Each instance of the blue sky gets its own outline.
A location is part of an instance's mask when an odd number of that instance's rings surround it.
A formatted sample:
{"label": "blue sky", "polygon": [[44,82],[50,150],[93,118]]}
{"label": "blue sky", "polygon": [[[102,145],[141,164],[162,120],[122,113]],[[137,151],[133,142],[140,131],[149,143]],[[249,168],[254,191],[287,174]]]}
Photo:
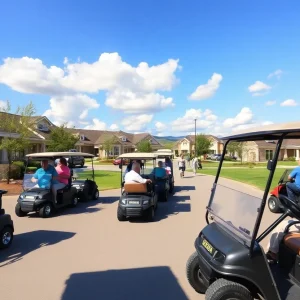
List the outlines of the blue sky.
{"label": "blue sky", "polygon": [[194,129],[193,119],[197,117],[198,131],[220,135],[244,128],[264,124],[299,120],[300,110],[300,92],[298,88],[300,79],[300,1],[176,1],[90,1],[53,1],[47,3],[35,0],[20,1],[1,3],[0,35],[0,101],[10,100],[14,110],[17,105],[25,106],[32,99],[39,114],[46,114],[56,125],[66,121],[71,126],[99,129],[121,129],[134,132],[148,131],[161,135],[185,135]]}

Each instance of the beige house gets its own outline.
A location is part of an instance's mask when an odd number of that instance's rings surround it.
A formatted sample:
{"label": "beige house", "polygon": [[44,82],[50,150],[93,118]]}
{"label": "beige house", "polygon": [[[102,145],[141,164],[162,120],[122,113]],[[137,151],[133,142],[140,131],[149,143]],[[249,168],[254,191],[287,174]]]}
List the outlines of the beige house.
{"label": "beige house", "polygon": [[[261,162],[266,161],[272,158],[275,152],[277,141],[254,141],[252,142],[247,142],[247,146],[243,154],[243,160],[246,161]],[[278,160],[286,160],[289,158],[293,157],[298,161],[300,158],[300,140],[292,139],[287,139],[283,141]]]}
{"label": "beige house", "polygon": [[[121,131],[110,131],[92,130],[71,128],[73,129],[67,129],[79,138],[79,140],[75,146],[78,151],[89,153],[102,157],[106,156],[105,150],[103,148],[104,144],[107,139],[115,139],[108,157],[115,157],[123,153],[132,152],[136,150],[138,143],[144,140],[149,140],[154,151],[164,147],[149,133],[132,134]],[[23,159],[27,153],[34,153],[47,151],[47,146],[49,143],[51,130],[56,127],[47,117],[41,116],[32,117],[34,125],[30,139],[30,147],[25,151],[13,153],[13,160]],[[6,150],[0,150],[0,163],[7,163],[7,154]],[[0,130],[0,139],[8,135],[8,133]]]}
{"label": "beige house", "polygon": [[[173,152],[175,156],[179,156],[181,154],[189,154],[194,155],[195,151],[195,136],[193,135],[188,135],[182,139],[177,142],[176,143],[173,148]],[[223,142],[218,138],[212,135],[206,135],[207,138],[211,139],[212,143],[212,145],[209,152],[211,154],[218,154],[222,153],[223,149]]]}

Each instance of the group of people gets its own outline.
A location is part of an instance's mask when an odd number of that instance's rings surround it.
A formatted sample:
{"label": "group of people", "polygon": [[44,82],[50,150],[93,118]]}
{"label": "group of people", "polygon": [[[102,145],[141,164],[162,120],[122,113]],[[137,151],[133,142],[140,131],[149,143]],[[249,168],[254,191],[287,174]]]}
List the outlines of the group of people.
{"label": "group of people", "polygon": [[57,191],[60,189],[64,188],[68,183],[69,179],[71,175],[71,171],[67,165],[67,161],[64,157],[57,159],[57,163],[56,167],[50,164],[48,160],[42,160],[41,163],[41,168],[38,169],[33,176],[31,180],[35,183],[38,183],[39,187],[44,187],[49,185],[49,181],[45,175],[51,175],[51,187],[55,203],[57,203]]}
{"label": "group of people", "polygon": [[[201,160],[196,156],[194,156],[191,160],[191,164],[194,175],[196,176],[197,170],[198,169],[202,169],[202,167]],[[184,177],[184,173],[186,169],[186,161],[183,154],[181,154],[178,161],[178,165],[181,177]]]}

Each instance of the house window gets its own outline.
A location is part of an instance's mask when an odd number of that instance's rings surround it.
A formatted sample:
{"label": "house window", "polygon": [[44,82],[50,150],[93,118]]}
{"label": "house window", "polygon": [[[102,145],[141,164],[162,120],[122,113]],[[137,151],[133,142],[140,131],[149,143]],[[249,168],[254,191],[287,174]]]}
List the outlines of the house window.
{"label": "house window", "polygon": [[273,150],[266,150],[266,160],[271,160],[273,157]]}
{"label": "house window", "polygon": [[119,148],[118,146],[114,146],[113,153],[114,151],[114,156],[119,156],[120,155]]}

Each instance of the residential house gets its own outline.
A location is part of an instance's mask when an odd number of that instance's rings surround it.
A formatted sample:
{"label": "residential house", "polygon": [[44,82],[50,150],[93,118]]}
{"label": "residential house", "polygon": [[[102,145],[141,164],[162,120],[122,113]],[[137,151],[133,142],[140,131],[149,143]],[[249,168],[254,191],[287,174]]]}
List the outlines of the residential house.
{"label": "residential house", "polygon": [[[243,160],[246,161],[261,162],[266,161],[272,158],[275,152],[277,141],[255,141],[247,142],[247,145],[243,154]],[[279,155],[279,160],[285,160],[289,158],[293,157],[297,160],[300,160],[300,140],[294,139],[287,139],[283,141]]]}
{"label": "residential house", "polygon": [[[187,136],[177,142],[176,143],[173,148],[174,155],[177,156],[181,154],[189,154],[194,155],[195,151],[195,136],[193,135],[187,135]],[[207,138],[211,139],[212,143],[212,145],[209,151],[210,154],[218,154],[222,153],[223,149],[223,141],[221,141],[218,137],[211,135],[206,135]]]}
{"label": "residential house", "polygon": [[[94,130],[70,128],[68,130],[78,137],[79,139],[75,146],[77,151],[89,153],[102,157],[106,156],[104,148],[104,142],[108,139],[114,138],[114,143],[112,144],[112,148],[109,154],[110,157],[114,157],[124,153],[135,151],[138,143],[144,140],[149,140],[154,151],[163,147],[152,135],[148,133],[132,134],[121,131],[112,131]],[[56,127],[46,116],[36,116],[31,118],[34,124],[30,138],[30,147],[25,151],[13,153],[13,160],[22,159],[26,153],[34,153],[47,151],[47,146],[49,142],[51,130]],[[6,150],[0,150],[0,163],[7,163],[7,154]],[[8,135],[8,133],[0,130],[0,139]],[[16,120],[20,120],[20,116],[16,116]]]}

